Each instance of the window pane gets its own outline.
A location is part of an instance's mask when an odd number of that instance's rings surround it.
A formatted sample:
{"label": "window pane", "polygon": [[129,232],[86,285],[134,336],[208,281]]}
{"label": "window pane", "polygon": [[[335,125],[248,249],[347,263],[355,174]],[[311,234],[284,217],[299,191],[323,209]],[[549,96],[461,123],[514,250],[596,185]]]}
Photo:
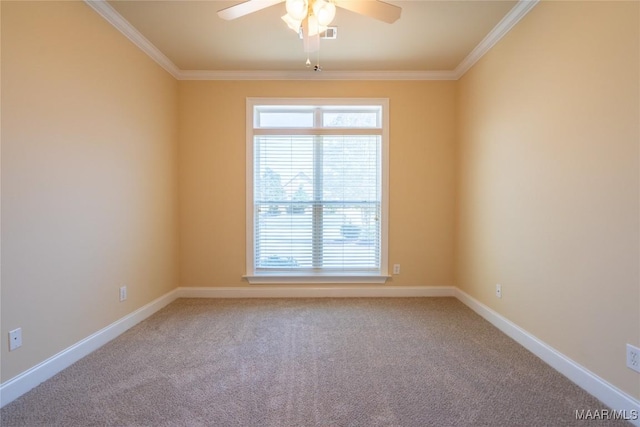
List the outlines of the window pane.
{"label": "window pane", "polygon": [[380,171],[379,167],[381,136],[329,136],[324,138],[323,161],[323,175],[324,179],[323,192],[323,199],[331,201],[380,201]]}
{"label": "window pane", "polygon": [[325,207],[323,234],[323,267],[332,268],[368,268],[375,269],[380,265],[379,253],[380,230],[379,226],[380,204],[376,203],[351,204],[345,203],[343,204],[330,204]]}
{"label": "window pane", "polygon": [[312,111],[302,112],[271,112],[261,111],[259,115],[258,127],[263,128],[309,128],[313,127],[314,116]]}
{"label": "window pane", "polygon": [[[255,264],[257,268],[276,269],[295,269],[301,267],[310,267],[312,263],[312,255],[311,216],[307,205],[299,211],[293,212],[289,204],[276,205],[272,204],[262,204],[257,207],[255,258]],[[277,211],[273,210],[277,205]]]}
{"label": "window pane", "polygon": [[313,193],[313,164],[314,136],[263,136],[255,138],[255,156],[254,181],[256,214],[255,245],[255,264],[257,268],[280,269],[288,269],[302,267],[310,267],[312,262],[312,227],[310,209]]}
{"label": "window pane", "polygon": [[323,127],[334,128],[334,127],[351,128],[380,128],[379,115],[378,111],[368,111],[364,112],[360,111],[343,111],[339,112],[323,112]]}

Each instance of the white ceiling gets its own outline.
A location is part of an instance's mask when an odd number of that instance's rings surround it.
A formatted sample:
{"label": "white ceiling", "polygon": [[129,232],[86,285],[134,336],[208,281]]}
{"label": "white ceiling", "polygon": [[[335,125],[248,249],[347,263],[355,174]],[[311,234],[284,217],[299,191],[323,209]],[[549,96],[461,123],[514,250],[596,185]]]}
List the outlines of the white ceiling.
{"label": "white ceiling", "polygon": [[[250,73],[310,73],[305,66],[306,56],[300,38],[279,18],[285,14],[284,2],[232,21],[225,21],[217,16],[216,11],[241,2],[225,0],[194,1],[190,0],[108,0],[89,4],[172,72],[184,77],[197,71],[200,76],[220,74],[228,75],[234,72]],[[534,1],[501,0],[497,1],[471,0],[387,0],[392,4],[402,7],[402,17],[391,25],[339,8],[332,24],[338,27],[337,40],[322,40],[319,57],[323,70],[335,73],[411,73],[411,75],[440,73],[444,78],[460,73],[460,68],[474,56],[479,57],[487,49],[533,7]],[[314,52],[310,59],[314,65],[318,59]]]}

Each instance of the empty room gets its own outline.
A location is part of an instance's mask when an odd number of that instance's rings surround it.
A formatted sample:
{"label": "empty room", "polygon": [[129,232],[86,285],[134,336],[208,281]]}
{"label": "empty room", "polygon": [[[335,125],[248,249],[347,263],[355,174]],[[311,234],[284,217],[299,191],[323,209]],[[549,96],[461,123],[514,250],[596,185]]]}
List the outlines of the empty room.
{"label": "empty room", "polygon": [[1,141],[0,425],[8,426],[492,426],[640,425],[640,1],[418,0],[0,1],[0,87]]}

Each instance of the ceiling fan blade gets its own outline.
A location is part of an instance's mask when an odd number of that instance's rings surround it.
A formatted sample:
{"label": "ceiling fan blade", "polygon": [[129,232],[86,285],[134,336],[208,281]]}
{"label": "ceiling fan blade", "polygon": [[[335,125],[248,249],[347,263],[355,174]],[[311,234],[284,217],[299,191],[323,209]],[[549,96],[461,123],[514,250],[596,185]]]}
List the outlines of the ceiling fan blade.
{"label": "ceiling fan blade", "polygon": [[238,18],[274,5],[282,2],[285,0],[249,0],[239,4],[223,9],[217,12],[219,17],[226,20],[232,20]]}
{"label": "ceiling fan blade", "polygon": [[336,5],[342,8],[388,23],[392,23],[400,18],[402,9],[400,7],[378,0],[336,0]]}

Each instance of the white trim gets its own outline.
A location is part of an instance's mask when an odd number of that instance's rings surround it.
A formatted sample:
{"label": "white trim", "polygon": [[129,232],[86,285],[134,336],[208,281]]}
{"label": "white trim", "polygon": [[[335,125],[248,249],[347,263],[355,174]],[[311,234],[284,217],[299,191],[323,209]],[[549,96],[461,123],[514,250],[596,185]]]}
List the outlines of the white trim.
{"label": "white trim", "polygon": [[378,135],[383,136],[382,128],[320,128],[310,127],[308,128],[257,128],[253,130],[253,135],[258,136],[267,136],[274,135],[278,136],[289,135],[340,135],[338,136],[347,135]]}
{"label": "white trim", "polygon": [[258,71],[224,70],[181,70],[165,55],[133,26],[104,0],[83,0],[95,11],[174,77],[178,80],[318,80],[360,80],[379,81],[390,80],[394,81],[415,80],[458,80],[489,50],[505,35],[537,4],[540,0],[520,0],[459,65],[453,70],[415,71],[330,71],[315,72],[307,70],[273,71],[268,70]]}
{"label": "white trim", "polygon": [[[250,107],[259,106],[263,107],[268,106],[305,106],[311,109],[321,106],[342,107],[346,108],[355,106],[362,107],[370,106],[371,107],[376,107],[388,101],[388,98],[356,97],[330,98],[318,97],[248,97],[247,101]],[[253,122],[249,120],[248,125],[253,128]],[[294,129],[305,129],[303,128],[291,128]]]}
{"label": "white trim", "polygon": [[380,238],[381,246],[380,261],[381,265],[380,274],[385,276],[388,275],[389,259],[388,255],[389,241],[389,208],[390,200],[389,198],[390,188],[389,184],[390,180],[390,147],[390,102],[388,98],[378,100],[383,105],[382,112],[382,126],[381,169],[381,216],[382,220],[381,225],[381,234]]}
{"label": "white trim", "polygon": [[453,72],[454,76],[454,80],[458,80],[481,58],[500,40],[535,6],[538,4],[539,0],[520,0],[470,53],[467,57],[460,62]]}
{"label": "white trim", "polygon": [[378,81],[391,80],[395,81],[412,80],[455,80],[458,78],[455,71],[444,70],[440,71],[326,71],[318,72],[306,70],[276,71],[218,71],[196,70],[181,70],[177,78],[180,80],[318,80],[361,80]]}
{"label": "white trim", "polygon": [[106,0],[84,0],[86,4],[124,35],[140,49],[175,78],[179,80],[180,71],[178,67],[165,55],[143,35],[116,11],[113,7],[108,4]]}
{"label": "white trim", "polygon": [[[246,163],[246,196],[245,200],[246,224],[246,246],[245,279],[252,284],[333,284],[338,283],[361,284],[384,284],[388,277],[388,232],[389,178],[389,98],[273,98],[247,97],[246,102],[246,139],[245,143]],[[259,123],[255,120],[256,107],[281,106],[305,106],[311,109],[328,106],[364,106],[379,107],[381,111],[381,128],[365,129],[365,133],[355,128],[356,134],[368,134],[372,132],[381,136],[380,169],[381,213],[380,234],[380,271],[355,271],[351,274],[338,274],[332,275],[326,272],[318,274],[297,272],[290,274],[262,274],[255,271],[255,225],[254,188],[255,146],[254,139]],[[311,135],[339,133],[345,134],[342,129],[325,128],[315,123],[312,128],[269,128],[261,130],[261,134],[282,133],[296,135],[307,134]]]}
{"label": "white trim", "polygon": [[255,101],[248,97],[245,102],[246,106],[245,123],[245,151],[246,155],[245,164],[245,235],[246,239],[245,246],[245,272],[252,272],[254,268],[254,261],[255,256],[254,245],[254,206],[253,202],[254,196],[254,145],[253,141],[254,121],[254,109]]}
{"label": "white trim", "polygon": [[[636,399],[614,386],[544,342],[458,288],[455,288],[455,297],[497,328],[555,369],[577,385],[613,409],[619,411],[625,411],[628,415],[633,413],[640,414],[640,401]],[[635,426],[640,426],[640,418],[631,421]]]}
{"label": "white trim", "polygon": [[177,290],[173,290],[89,336],[42,362],[0,385],[0,408],[14,400],[69,366],[97,349],[147,318],[175,300],[178,296]]}
{"label": "white trim", "polygon": [[328,274],[302,275],[290,274],[292,275],[278,274],[266,274],[262,275],[242,276],[251,284],[383,284],[391,277],[387,275],[361,275],[357,274],[353,275],[332,275]]}
{"label": "white trim", "polygon": [[422,286],[355,286],[345,285],[343,286],[257,286],[235,287],[179,287],[177,291],[178,298],[288,298],[349,297],[454,297],[456,288],[449,286],[436,286],[432,287]]}

